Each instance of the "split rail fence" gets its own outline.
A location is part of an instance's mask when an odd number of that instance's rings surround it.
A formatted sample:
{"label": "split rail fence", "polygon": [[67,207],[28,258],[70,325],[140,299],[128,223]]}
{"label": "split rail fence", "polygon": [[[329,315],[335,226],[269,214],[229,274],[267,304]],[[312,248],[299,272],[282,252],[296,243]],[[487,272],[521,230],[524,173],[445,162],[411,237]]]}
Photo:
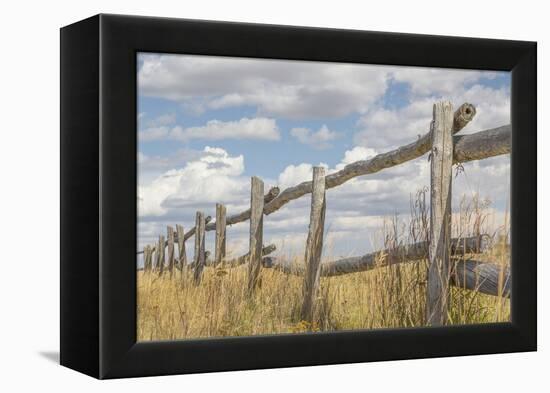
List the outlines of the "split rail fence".
{"label": "split rail fence", "polygon": [[[233,267],[248,264],[247,290],[251,292],[256,289],[261,269],[272,268],[285,273],[303,276],[303,298],[301,314],[303,320],[311,321],[320,276],[332,276],[364,271],[380,266],[381,254],[384,264],[413,261],[428,257],[427,301],[426,305],[427,325],[441,325],[446,323],[450,284],[496,296],[510,297],[511,280],[509,268],[498,264],[462,258],[458,255],[481,253],[486,247],[486,238],[482,236],[467,238],[451,238],[452,165],[511,153],[511,126],[509,125],[461,136],[454,135],[465,127],[475,116],[476,108],[467,102],[454,111],[451,102],[444,101],[434,104],[430,131],[414,142],[366,160],[357,161],[332,174],[326,175],[323,167],[314,167],[312,181],[304,182],[280,192],[277,186],[264,193],[264,183],[259,177],[251,177],[250,209],[228,217],[226,207],[220,203],[216,204],[215,222],[201,211],[196,213],[195,226],[186,232],[181,225],[168,226],[166,236],[160,235],[156,244],[145,246],[143,250],[144,270],[173,275],[175,270],[192,269],[194,281],[200,283],[204,267],[208,264]],[[321,264],[326,203],[326,190],[339,186],[356,177],[375,173],[419,157],[429,152],[431,165],[429,241],[416,243],[378,251],[358,257],[346,258]],[[275,250],[275,245],[263,245],[263,217],[276,212],[289,202],[311,193],[310,221],[306,245],[304,267],[291,266],[282,259],[267,256]],[[230,259],[226,258],[226,227],[246,220],[250,221],[249,251],[246,255]],[[205,248],[205,236],[208,231],[215,231],[215,246],[213,259]],[[186,241],[195,236],[193,260],[188,262],[186,254]]]}

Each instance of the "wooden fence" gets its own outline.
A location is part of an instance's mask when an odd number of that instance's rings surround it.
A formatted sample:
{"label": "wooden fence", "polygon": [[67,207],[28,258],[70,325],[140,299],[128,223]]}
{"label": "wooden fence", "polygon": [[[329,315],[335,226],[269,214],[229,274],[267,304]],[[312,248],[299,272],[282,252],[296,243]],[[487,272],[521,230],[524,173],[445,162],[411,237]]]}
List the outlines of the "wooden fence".
{"label": "wooden fence", "polygon": [[[482,236],[473,238],[451,239],[452,165],[511,153],[511,129],[510,125],[461,136],[454,135],[462,129],[475,117],[475,106],[465,103],[453,112],[452,103],[445,101],[434,104],[430,130],[416,141],[388,152],[377,155],[370,159],[354,162],[327,176],[323,167],[314,167],[312,180],[280,191],[277,186],[264,193],[264,182],[256,176],[251,179],[250,209],[227,217],[225,205],[216,203],[216,218],[214,222],[202,212],[196,212],[195,226],[186,232],[181,225],[167,226],[167,236],[160,235],[156,245],[146,245],[140,253],[144,253],[144,269],[162,274],[167,270],[172,278],[175,270],[192,269],[195,283],[200,283],[203,270],[207,264],[233,266],[248,264],[247,291],[256,291],[261,270],[269,268],[303,276],[303,298],[301,314],[303,320],[311,322],[320,277],[345,274],[369,270],[385,264],[420,260],[427,256],[429,261],[427,285],[426,324],[441,325],[446,323],[450,284],[496,296],[510,297],[510,270],[498,264],[465,259],[459,255],[480,253],[486,246],[486,238]],[[336,187],[356,177],[375,173],[419,157],[428,152],[431,164],[430,223],[429,242],[422,242],[380,251],[359,257],[346,258],[328,263],[321,263],[326,202],[325,195],[327,189]],[[275,250],[275,245],[263,246],[263,218],[275,212],[289,202],[311,193],[310,222],[305,251],[305,267],[290,266],[283,260],[267,256]],[[246,220],[250,222],[249,250],[247,254],[230,260],[226,258],[226,227]],[[205,236],[207,231],[215,231],[215,249],[212,262],[205,248]],[[185,242],[195,235],[193,263],[187,263]],[[176,258],[175,247],[176,243],[178,252]]]}

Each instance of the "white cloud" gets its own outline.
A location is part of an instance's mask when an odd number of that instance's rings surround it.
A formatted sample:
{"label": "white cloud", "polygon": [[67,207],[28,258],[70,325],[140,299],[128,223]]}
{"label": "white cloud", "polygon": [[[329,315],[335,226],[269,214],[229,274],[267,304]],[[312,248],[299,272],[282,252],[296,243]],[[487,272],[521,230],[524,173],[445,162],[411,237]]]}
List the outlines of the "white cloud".
{"label": "white cloud", "polygon": [[[378,236],[383,227],[384,221],[396,214],[404,220],[408,220],[411,208],[410,201],[417,191],[429,186],[430,176],[430,163],[424,156],[415,160],[369,175],[352,179],[340,186],[327,190],[327,206],[325,231],[327,236],[325,257],[362,254],[383,245]],[[458,210],[461,197],[465,195],[472,196],[476,193],[490,200],[496,209],[501,210],[506,207],[509,195],[509,156],[504,156],[464,164],[464,171],[453,178],[453,209]],[[286,231],[302,231],[307,234],[310,199],[306,196],[290,203],[281,210],[266,218],[266,229],[278,230],[270,239],[286,235]],[[288,165],[279,175],[279,183],[283,188],[296,185],[302,182],[312,180],[312,164],[303,163],[295,165]],[[370,158],[378,153],[375,149],[358,146],[346,151],[340,163],[327,170],[329,174],[353,162]],[[503,223],[496,218],[489,227],[494,228]],[[298,244],[294,244],[294,250],[302,251]]]}
{"label": "white cloud", "polygon": [[138,212],[140,217],[151,216],[162,216],[167,214],[170,209],[188,207],[194,210],[198,206],[209,206],[218,201],[222,201],[226,203],[239,202],[246,197],[247,183],[240,175],[244,172],[244,159],[242,155],[232,157],[225,150],[218,148],[212,148],[207,146],[204,150],[202,156],[197,160],[188,162],[183,169],[172,169],[157,177],[149,185],[139,185],[138,190]]}
{"label": "white cloud", "polygon": [[379,153],[374,149],[362,146],[356,146],[350,150],[345,151],[344,156],[341,162],[335,166],[334,171],[337,171],[342,169],[347,165],[357,161],[367,160],[373,157]]}
{"label": "white cloud", "polygon": [[391,67],[315,62],[253,59],[205,56],[155,55],[141,54],[142,65],[138,74],[139,93],[147,96],[163,98],[180,102],[193,113],[199,113],[207,109],[217,109],[241,106],[251,106],[257,108],[258,113],[288,118],[331,117],[343,116],[355,112],[363,113],[386,91],[388,76],[386,72]]}
{"label": "white cloud", "polygon": [[382,107],[374,107],[359,120],[358,125],[361,129],[354,136],[354,142],[359,145],[368,146],[389,150],[411,142],[427,132],[432,118],[432,109],[435,102],[442,100],[450,100],[453,104],[455,109],[467,101],[476,107],[476,115],[473,121],[459,133],[465,134],[509,124],[510,120],[510,91],[504,88],[496,89],[476,84],[467,89],[457,87],[450,95],[414,96],[409,104],[399,109],[389,109]]}
{"label": "white cloud", "polygon": [[158,175],[170,169],[179,168],[183,167],[189,161],[199,159],[204,154],[203,150],[196,150],[187,148],[183,148],[166,154],[147,155],[142,152],[138,152],[139,172],[140,176],[146,173],[149,175],[152,173]]}
{"label": "white cloud", "polygon": [[[266,118],[254,118],[250,119],[245,117],[239,120],[233,121],[228,121],[210,120],[205,125],[185,128],[178,125],[171,127],[167,125],[157,126],[151,126],[139,132],[139,142],[145,142],[160,140],[175,140],[183,142],[194,139],[209,140],[244,139],[249,139],[275,141],[280,139],[280,133],[275,120]],[[161,121],[165,122],[169,119],[165,119]]]}
{"label": "white cloud", "polygon": [[465,85],[476,82],[483,77],[492,77],[496,74],[485,71],[469,70],[457,70],[438,68],[406,67],[399,67],[392,72],[392,76],[396,81],[406,83],[410,85],[412,93],[418,96],[421,95],[452,95],[458,90],[463,90]]}
{"label": "white cloud", "polygon": [[290,132],[291,136],[297,139],[300,143],[308,145],[316,149],[322,150],[331,147],[330,142],[336,139],[341,136],[339,133],[329,130],[327,126],[323,125],[318,131],[314,132],[311,129],[299,127],[300,128],[292,128]]}
{"label": "white cloud", "polygon": [[[186,141],[200,138],[205,140],[242,139],[279,140],[280,134],[274,117],[297,119],[343,116],[358,112],[361,116],[352,146],[343,153],[339,163],[330,167],[321,163],[331,173],[355,161],[363,160],[410,142],[428,131],[434,101],[448,98],[456,106],[469,101],[477,107],[477,118],[460,133],[469,133],[506,124],[510,121],[510,91],[477,84],[489,74],[475,71],[368,66],[191,56],[166,56],[146,55],[139,73],[140,92],[147,96],[160,97],[181,103],[185,108],[197,113],[206,110],[238,107],[255,108],[258,117],[229,121],[212,120],[199,127],[176,127],[174,115],[168,115],[149,121],[140,133],[140,141],[163,139]],[[187,227],[192,226],[195,212],[201,209],[212,216],[215,202],[226,203],[229,215],[249,208],[250,178],[244,175],[244,155],[230,155],[224,149],[207,147],[201,152],[180,152],[167,158],[139,154],[140,168],[148,168],[156,175],[139,187],[140,245],[165,231],[166,224],[182,223]],[[399,166],[349,181],[341,186],[327,190],[326,236],[326,255],[342,255],[342,249],[356,256],[372,249],[373,234],[383,226],[384,218],[396,214],[406,218],[410,210],[410,196],[420,189],[429,186],[429,163],[425,156]],[[453,207],[457,208],[461,196],[477,192],[493,201],[496,210],[501,212],[509,197],[509,156],[463,164],[465,171],[453,179]],[[276,243],[279,253],[290,252],[295,255],[303,252],[309,219],[310,197],[304,196],[264,219],[265,243]],[[327,148],[339,135],[324,126],[317,130],[295,127],[289,134],[300,142],[318,149]],[[298,162],[283,169],[276,180],[281,189],[312,179],[312,162]],[[405,106],[395,108],[384,106],[381,100],[390,79],[408,84],[411,89]],[[246,222],[228,228],[228,249],[237,254],[245,252],[248,245],[248,226]],[[212,232],[206,236],[210,245],[213,237]],[[139,122],[148,118],[143,114]]]}
{"label": "white cloud", "polygon": [[[226,203],[230,215],[249,208],[250,179],[244,175],[244,156],[232,156],[220,148],[206,147],[199,158],[187,163],[183,169],[167,171],[149,184],[139,188],[140,246],[151,242],[161,233],[165,232],[167,224],[181,223],[187,228],[194,226],[194,214],[198,209],[213,216],[215,202]],[[353,179],[336,188],[327,190],[326,237],[324,259],[342,256],[359,255],[383,246],[379,235],[385,220],[397,213],[406,222],[410,209],[410,199],[419,189],[429,186],[429,164],[425,156],[404,164],[375,174]],[[477,193],[490,199],[497,210],[502,211],[509,199],[509,184],[503,180],[509,176],[509,157],[503,156],[481,161],[464,163],[465,171],[453,179],[453,209],[458,209],[461,196]],[[292,202],[264,219],[264,240],[266,244],[275,243],[279,255],[302,256],[309,220],[310,197],[305,196]],[[311,179],[313,165],[306,163],[288,166],[279,174],[278,183],[282,189]],[[228,248],[233,255],[240,255],[247,251],[248,243],[248,222],[232,226],[228,230]],[[357,146],[345,152],[341,161],[333,168],[328,168],[329,173],[357,160],[367,159],[377,152],[373,149]],[[503,223],[499,214],[487,225],[492,229]],[[207,234],[207,248],[212,249],[213,233]]]}
{"label": "white cloud", "polygon": [[[313,165],[306,163],[302,163],[298,165],[288,165],[282,172],[278,177],[279,185],[284,187],[288,187],[293,186],[305,181],[311,181],[313,174]],[[321,163],[318,165],[323,167],[328,168],[328,165]]]}
{"label": "white cloud", "polygon": [[203,126],[185,128],[179,127],[174,127],[170,132],[169,138],[174,140],[185,141],[193,139],[213,140],[232,139],[251,139],[275,141],[280,139],[280,134],[275,120],[266,118],[255,118],[251,119],[243,118],[237,121],[230,121],[226,122],[217,120],[210,120]]}

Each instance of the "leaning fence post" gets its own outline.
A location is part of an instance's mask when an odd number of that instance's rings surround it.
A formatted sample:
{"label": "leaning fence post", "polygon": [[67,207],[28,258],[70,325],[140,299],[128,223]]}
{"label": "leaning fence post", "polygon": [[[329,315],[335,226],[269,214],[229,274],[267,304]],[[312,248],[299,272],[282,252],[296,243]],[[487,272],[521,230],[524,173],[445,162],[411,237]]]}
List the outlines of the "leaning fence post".
{"label": "leaning fence post", "polygon": [[196,284],[200,283],[205,263],[205,221],[205,217],[203,212],[197,212],[196,215],[195,236],[194,259],[193,263],[194,267],[194,280]]}
{"label": "leaning fence post", "polygon": [[226,207],[222,204],[217,203],[216,206],[216,227],[215,250],[215,259],[214,264],[216,265],[220,264],[225,257],[226,251]]}
{"label": "leaning fence post", "polygon": [[159,240],[157,246],[157,250],[158,260],[157,259],[158,264],[157,267],[159,271],[159,274],[163,275],[165,260],[164,248],[165,246],[165,240],[163,235],[159,235]]}
{"label": "leaning fence post", "polygon": [[143,252],[144,258],[143,257],[144,263],[144,271],[150,271],[151,269],[152,257],[151,259],[152,255],[151,247],[148,245],[147,244],[144,248],[144,254]]}
{"label": "leaning fence post", "polygon": [[167,226],[167,257],[168,267],[170,274],[170,278],[171,276],[172,278],[175,261],[174,252],[174,231],[173,227],[169,226]]}
{"label": "leaning fence post", "polygon": [[152,271],[157,271],[159,270],[160,260],[159,258],[160,256],[158,244],[156,244],[152,249],[152,250],[154,253],[154,264],[152,268]]}
{"label": "leaning fence post", "polygon": [[178,249],[178,266],[181,270],[187,264],[187,260],[185,246],[185,241],[184,237],[185,235],[183,226],[182,226],[178,224],[176,226],[177,237]]}
{"label": "leaning fence post", "polygon": [[264,197],[264,183],[259,177],[251,177],[251,205],[250,226],[249,249],[248,285],[249,292],[252,292],[256,288],[260,272],[262,254],[263,232],[263,219]]}
{"label": "leaning fence post", "polygon": [[308,234],[305,253],[305,262],[306,268],[303,287],[303,300],[301,312],[301,319],[308,322],[312,323],[313,319],[315,303],[315,298],[317,294],[320,274],[322,249],[323,245],[324,222],[326,206],[325,193],[325,168],[321,167],[313,167],[313,173],[312,192],[309,229]]}
{"label": "leaning fence post", "polygon": [[449,284],[451,271],[450,258],[451,212],[451,197],[453,150],[452,130],[453,126],[453,115],[452,104],[447,101],[435,103],[433,111],[432,133],[431,168],[431,192],[429,262],[427,289],[427,297],[426,316],[428,325],[436,326],[446,324],[449,295]]}

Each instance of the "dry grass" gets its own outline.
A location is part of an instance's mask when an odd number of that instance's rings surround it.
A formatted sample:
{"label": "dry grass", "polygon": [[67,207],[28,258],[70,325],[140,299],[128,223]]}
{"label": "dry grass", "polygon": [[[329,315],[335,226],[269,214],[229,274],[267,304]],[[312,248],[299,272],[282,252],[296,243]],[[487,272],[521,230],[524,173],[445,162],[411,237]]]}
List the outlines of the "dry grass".
{"label": "dry grass", "polygon": [[[304,332],[425,326],[425,296],[427,260],[383,266],[370,271],[333,277],[322,277],[313,325],[300,320],[303,277],[285,274],[273,269],[262,269],[259,286],[251,298],[247,292],[247,265],[234,268],[205,267],[201,284],[195,286],[191,272],[177,272],[171,280],[169,274],[159,275],[155,272],[138,272],[138,313],[137,334],[139,340],[166,340],[230,336],[242,336]],[[448,319],[451,324],[466,324],[510,321],[510,300],[452,287]],[[405,226],[396,219],[389,220],[381,236],[384,247],[426,239],[428,221],[424,189],[411,203],[411,219]],[[454,235],[468,236],[472,234],[487,233],[487,206],[476,197],[461,206],[461,210],[453,219]],[[506,245],[508,223],[506,222],[492,234],[499,240],[485,255],[476,255],[476,259],[505,264],[509,262],[509,250]]]}

